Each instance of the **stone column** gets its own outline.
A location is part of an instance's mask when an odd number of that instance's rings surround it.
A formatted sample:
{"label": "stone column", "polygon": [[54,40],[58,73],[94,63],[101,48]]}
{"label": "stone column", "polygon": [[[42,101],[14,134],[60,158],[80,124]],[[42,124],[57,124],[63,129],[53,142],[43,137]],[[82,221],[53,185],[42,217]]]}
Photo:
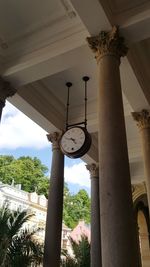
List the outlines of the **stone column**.
{"label": "stone column", "polygon": [[147,110],[143,110],[140,112],[133,112],[132,115],[134,119],[137,123],[137,125],[140,131],[142,143],[143,151],[144,165],[145,169],[145,173],[147,192],[149,208],[149,212],[150,210],[150,115],[148,111]]}
{"label": "stone column", "polygon": [[59,146],[59,142],[61,135],[60,133],[56,132],[53,133],[48,135],[47,136],[49,141],[52,142],[52,151],[53,151],[51,171],[50,184],[49,190],[48,205],[47,211],[46,230],[45,236],[44,259],[44,267],[60,267],[60,263],[61,243],[62,219],[63,205],[63,199],[64,177],[64,156],[61,151]]}
{"label": "stone column", "polygon": [[0,77],[0,122],[1,120],[2,112],[3,108],[5,105],[6,98],[12,96],[16,93],[16,89],[15,89],[11,86],[9,82],[5,81]]}
{"label": "stone column", "polygon": [[90,172],[91,184],[91,267],[100,267],[102,266],[101,261],[101,252],[100,229],[100,216],[99,197],[99,170],[96,164],[89,164],[91,165],[86,165],[86,167],[89,171]]}
{"label": "stone column", "polygon": [[133,212],[132,194],[128,155],[123,107],[119,67],[121,56],[125,56],[127,52],[127,48],[124,43],[124,39],[119,36],[118,28],[114,27],[111,32],[105,32],[103,31],[97,36],[87,38],[89,45],[94,52],[97,60],[99,73],[99,98],[98,102],[99,114],[99,141],[100,179],[99,193],[100,197],[100,210],[101,232],[102,265],[104,267],[135,267],[139,266],[137,254],[138,249],[137,246]]}

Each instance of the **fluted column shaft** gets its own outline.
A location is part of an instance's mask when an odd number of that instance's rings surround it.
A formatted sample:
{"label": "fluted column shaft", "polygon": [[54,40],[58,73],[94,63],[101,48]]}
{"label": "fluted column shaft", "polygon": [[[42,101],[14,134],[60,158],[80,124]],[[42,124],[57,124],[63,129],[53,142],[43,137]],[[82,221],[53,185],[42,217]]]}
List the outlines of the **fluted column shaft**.
{"label": "fluted column shaft", "polygon": [[146,184],[148,200],[149,210],[150,212],[150,116],[148,111],[147,110],[143,110],[140,112],[133,112],[132,114],[134,119],[137,123],[137,125],[140,131],[142,144],[143,152],[144,163],[145,171]]}
{"label": "fluted column shaft", "polygon": [[100,231],[100,216],[99,197],[99,175],[98,166],[97,168],[96,164],[91,164],[86,166],[90,173],[91,183],[91,267],[100,267],[102,266],[101,259],[101,250]]}
{"label": "fluted column shaft", "polygon": [[4,81],[0,76],[0,122],[1,120],[2,112],[4,105],[5,107],[5,102],[7,98],[8,97],[12,96],[16,93],[16,89],[12,87],[10,83],[6,81]]}
{"label": "fluted column shaft", "polygon": [[138,262],[136,236],[133,213],[131,185],[127,147],[122,97],[119,68],[120,62],[120,57],[125,55],[127,51],[123,38],[119,36],[118,30],[115,26],[111,32],[101,32],[97,37],[89,37],[88,40],[90,46],[94,52],[98,63],[99,75],[99,100],[98,104],[99,112],[99,143],[100,177],[101,177],[99,186],[100,202],[101,237],[102,259],[102,267],[135,267],[139,266]]}
{"label": "fluted column shaft", "polygon": [[58,133],[56,132],[48,135],[48,139],[52,142],[52,146],[53,152],[52,159],[51,172],[49,192],[48,201],[47,215],[46,226],[45,240],[44,255],[44,267],[60,267],[60,263],[61,243],[62,219],[63,205],[63,199],[64,177],[64,156],[60,150],[59,144],[60,136],[62,136]]}

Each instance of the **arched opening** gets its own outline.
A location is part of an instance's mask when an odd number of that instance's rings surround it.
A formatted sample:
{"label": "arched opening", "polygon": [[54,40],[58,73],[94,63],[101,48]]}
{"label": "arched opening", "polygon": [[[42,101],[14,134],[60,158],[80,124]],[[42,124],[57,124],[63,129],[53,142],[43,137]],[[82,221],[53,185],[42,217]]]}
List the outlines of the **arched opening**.
{"label": "arched opening", "polygon": [[[141,256],[142,266],[144,267],[148,267],[149,265],[149,261],[148,259],[150,258],[150,253],[149,240],[149,236],[147,224],[145,216],[142,210],[139,210],[138,213],[137,218],[138,222],[139,234],[139,238],[140,246]],[[147,261],[148,260],[148,263]]]}
{"label": "arched opening", "polygon": [[138,197],[134,203],[135,213],[136,211],[136,216],[138,227],[139,241],[140,245],[141,261],[142,267],[149,267],[150,257],[150,238],[149,240],[150,234],[149,236],[150,230],[150,224],[149,215],[147,198],[146,194],[144,194],[139,197]]}

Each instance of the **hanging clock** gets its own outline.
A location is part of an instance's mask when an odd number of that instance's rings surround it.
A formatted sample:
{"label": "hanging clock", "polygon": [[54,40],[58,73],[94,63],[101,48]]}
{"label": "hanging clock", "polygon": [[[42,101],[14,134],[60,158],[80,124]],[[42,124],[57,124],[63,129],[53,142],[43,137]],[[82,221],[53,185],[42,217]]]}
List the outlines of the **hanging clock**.
{"label": "hanging clock", "polygon": [[[87,127],[87,117],[86,119],[87,107],[86,103],[87,101],[87,88],[86,84],[89,79],[90,78],[86,76],[82,78],[85,82],[85,120],[82,122],[70,125],[68,123],[69,103],[69,90],[72,85],[72,83],[68,83],[66,84],[68,88],[67,106],[66,123],[66,130],[62,136],[60,142],[60,146],[63,153],[64,154],[69,157],[72,158],[77,158],[81,157],[86,154],[89,149],[91,145],[91,136],[87,130],[86,125]],[[83,124],[85,126],[79,126]]]}
{"label": "hanging clock", "polygon": [[89,149],[91,145],[91,137],[86,128],[85,127],[75,126],[67,130],[66,131],[62,136],[60,143],[61,149],[64,154],[71,158],[75,158],[82,157]]}

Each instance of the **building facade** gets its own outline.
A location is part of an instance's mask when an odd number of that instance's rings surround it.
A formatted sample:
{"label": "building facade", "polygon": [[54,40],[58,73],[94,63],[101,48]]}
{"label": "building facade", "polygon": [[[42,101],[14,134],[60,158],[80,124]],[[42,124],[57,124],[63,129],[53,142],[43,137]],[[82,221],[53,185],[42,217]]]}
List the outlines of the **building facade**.
{"label": "building facade", "polygon": [[[39,242],[44,244],[45,232],[46,219],[47,211],[47,200],[45,196],[43,195],[39,195],[35,192],[29,193],[21,189],[21,184],[16,185],[15,186],[13,182],[12,185],[4,184],[0,181],[0,207],[1,207],[6,203],[7,203],[10,210],[18,210],[23,211],[21,210],[26,210],[34,215],[29,220],[29,221],[24,224],[24,228],[31,229],[31,230],[40,229],[36,234],[35,237]],[[62,249],[67,249],[69,252],[71,248],[70,245],[69,238],[71,231],[70,227],[69,229],[63,222],[62,227],[62,238],[61,245]]]}
{"label": "building facade", "polygon": [[91,240],[90,239],[91,233],[90,224],[86,224],[84,220],[80,220],[76,227],[74,228],[70,234],[70,236],[77,244],[80,241],[82,236],[86,236],[88,238],[89,244]]}

